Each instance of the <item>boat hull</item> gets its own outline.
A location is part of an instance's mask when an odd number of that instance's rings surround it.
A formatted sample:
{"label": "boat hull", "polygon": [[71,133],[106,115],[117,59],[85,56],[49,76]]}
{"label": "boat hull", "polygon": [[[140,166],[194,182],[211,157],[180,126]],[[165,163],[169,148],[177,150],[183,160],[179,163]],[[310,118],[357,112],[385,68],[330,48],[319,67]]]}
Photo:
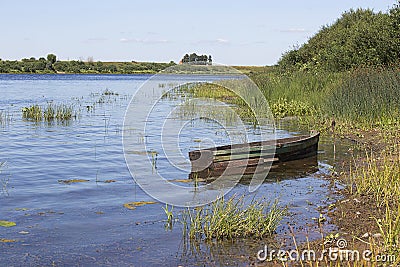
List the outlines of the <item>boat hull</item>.
{"label": "boat hull", "polygon": [[282,163],[316,156],[318,151],[319,133],[315,133],[308,136],[299,136],[269,141],[247,143],[223,146],[206,149],[192,151],[188,153],[192,164],[192,170],[191,177],[195,176],[202,177],[208,177],[224,175],[245,174],[250,174],[264,171]]}

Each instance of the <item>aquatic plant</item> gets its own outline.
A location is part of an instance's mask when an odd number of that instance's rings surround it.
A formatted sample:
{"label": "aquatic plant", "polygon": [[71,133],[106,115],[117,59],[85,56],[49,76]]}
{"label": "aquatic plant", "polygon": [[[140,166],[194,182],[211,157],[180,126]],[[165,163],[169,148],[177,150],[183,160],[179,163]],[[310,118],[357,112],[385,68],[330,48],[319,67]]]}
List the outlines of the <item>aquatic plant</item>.
{"label": "aquatic plant", "polygon": [[109,96],[107,95],[113,95],[117,96],[120,95],[116,92],[114,92],[110,90],[107,88],[106,90],[102,92],[102,96],[103,95]]}
{"label": "aquatic plant", "polygon": [[170,210],[168,204],[166,204],[164,208],[163,206],[163,209],[167,217],[166,226],[165,224],[166,229],[172,229],[173,223],[173,217],[174,219],[173,210],[173,205],[171,209]]}
{"label": "aquatic plant", "polygon": [[191,239],[228,239],[240,237],[252,237],[259,238],[271,235],[273,234],[286,212],[286,208],[277,207],[277,201],[271,203],[265,200],[260,200],[252,199],[250,203],[246,203],[244,196],[240,197],[233,196],[227,200],[223,197],[206,206],[199,207],[192,209],[188,208],[184,216],[184,230]]}
{"label": "aquatic plant", "polygon": [[23,118],[34,121],[38,122],[43,120],[48,122],[55,121],[68,121],[77,117],[76,112],[77,113],[72,105],[60,104],[56,104],[50,103],[44,108],[36,104],[28,107],[23,107],[22,112]]}
{"label": "aquatic plant", "polygon": [[42,119],[42,108],[38,105],[30,105],[32,106],[22,108],[22,112],[23,118],[28,119],[35,121],[41,121]]}
{"label": "aquatic plant", "polygon": [[137,207],[138,207],[150,204],[155,204],[158,202],[152,201],[135,201],[133,202],[124,203],[123,205],[124,207],[131,210],[135,210],[136,208]]}

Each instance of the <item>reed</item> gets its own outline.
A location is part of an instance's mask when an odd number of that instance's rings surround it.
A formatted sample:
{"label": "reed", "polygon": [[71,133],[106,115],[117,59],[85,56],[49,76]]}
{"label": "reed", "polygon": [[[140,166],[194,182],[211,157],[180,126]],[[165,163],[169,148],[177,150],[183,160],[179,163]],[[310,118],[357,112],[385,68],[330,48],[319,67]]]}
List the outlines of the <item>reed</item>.
{"label": "reed", "polygon": [[77,114],[72,105],[61,104],[57,104],[49,103],[46,107],[42,107],[38,105],[30,105],[32,106],[22,108],[22,114],[23,118],[34,121],[38,122],[43,120],[48,122],[57,121],[64,122],[76,118]]}
{"label": "reed", "polygon": [[23,118],[28,119],[34,121],[41,121],[42,119],[42,108],[38,105],[30,105],[32,106],[22,108],[22,112]]}
{"label": "reed", "polygon": [[291,116],[310,116],[314,117],[324,114],[319,119],[335,116],[336,119],[345,123],[354,125],[355,122],[361,126],[399,126],[400,104],[400,70],[396,68],[370,69],[360,69],[349,72],[340,72],[336,73],[324,72],[316,73],[299,71],[291,73],[282,73],[277,70],[273,71],[254,73],[250,76],[266,97],[276,117]]}
{"label": "reed", "polygon": [[246,203],[245,198],[233,196],[227,200],[223,197],[206,206],[199,207],[192,209],[188,208],[184,216],[184,231],[192,240],[199,239],[211,240],[214,239],[229,239],[241,237],[248,237],[259,238],[272,235],[276,229],[286,212],[286,208],[282,208],[278,206],[276,201],[272,203],[261,200],[252,199],[251,203]]}
{"label": "reed", "polygon": [[391,125],[399,122],[400,108],[400,71],[397,69],[372,70],[361,69],[353,72],[345,76],[342,83],[336,88],[330,92],[324,103],[324,109],[329,113],[334,114],[344,120],[358,122],[367,125]]}

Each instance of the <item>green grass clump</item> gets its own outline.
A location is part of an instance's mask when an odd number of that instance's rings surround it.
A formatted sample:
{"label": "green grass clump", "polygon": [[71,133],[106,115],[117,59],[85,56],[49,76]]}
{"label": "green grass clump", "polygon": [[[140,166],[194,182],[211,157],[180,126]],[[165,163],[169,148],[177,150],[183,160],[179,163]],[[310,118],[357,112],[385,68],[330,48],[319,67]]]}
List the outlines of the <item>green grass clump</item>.
{"label": "green grass clump", "polygon": [[42,108],[38,105],[31,105],[30,107],[26,107],[22,108],[22,112],[23,118],[28,119],[35,121],[41,121],[42,119]]}
{"label": "green grass clump", "polygon": [[294,100],[289,100],[280,98],[275,102],[270,103],[270,107],[271,111],[276,118],[280,118],[292,116],[308,116],[312,115],[316,113],[316,109],[308,104],[300,101]]}
{"label": "green grass clump", "polygon": [[355,187],[357,194],[365,194],[375,196],[377,205],[381,206],[385,203],[400,203],[400,155],[395,156],[388,154],[382,154],[378,161],[375,157],[368,156],[365,165],[357,166],[357,164],[351,174],[352,182]]}
{"label": "green grass clump", "polygon": [[38,122],[43,120],[48,122],[57,121],[68,121],[76,117],[76,113],[74,110],[73,106],[64,104],[54,104],[50,103],[44,108],[38,105],[34,105],[27,107],[22,108],[22,112],[23,118]]}
{"label": "green grass clump", "polygon": [[275,231],[278,225],[286,213],[286,209],[278,207],[277,202],[272,203],[254,199],[247,205],[243,197],[237,198],[234,196],[226,200],[223,197],[206,206],[198,207],[192,210],[188,209],[186,213],[186,225],[185,229],[190,239],[204,239],[208,240],[215,239],[228,239],[242,237],[248,237],[259,238],[272,235]]}

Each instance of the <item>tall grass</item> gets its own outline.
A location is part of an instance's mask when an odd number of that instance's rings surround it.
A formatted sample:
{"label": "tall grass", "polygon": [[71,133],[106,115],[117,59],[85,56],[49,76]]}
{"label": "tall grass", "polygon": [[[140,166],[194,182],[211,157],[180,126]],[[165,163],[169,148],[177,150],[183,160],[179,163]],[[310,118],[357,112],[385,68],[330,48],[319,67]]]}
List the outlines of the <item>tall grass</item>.
{"label": "tall grass", "polygon": [[[317,73],[307,72],[281,73],[274,71],[256,73],[250,76],[266,97],[272,110],[275,110],[274,114],[278,117],[295,115],[293,116],[298,116],[311,115],[315,117],[322,115],[320,119],[333,116],[340,121],[365,125],[398,125],[400,112],[400,70],[395,68],[388,68],[384,69],[361,69],[350,72],[336,73],[323,72]],[[292,106],[298,107],[299,112]],[[302,107],[306,107],[306,113]]]}
{"label": "tall grass", "polygon": [[395,155],[384,153],[383,152],[378,161],[377,156],[367,155],[366,162],[356,164],[350,175],[357,194],[365,194],[374,196],[378,206],[382,206],[386,203],[400,203],[400,155]]}
{"label": "tall grass", "polygon": [[206,206],[198,207],[192,210],[188,209],[184,217],[185,230],[190,239],[204,239],[208,240],[217,239],[228,239],[240,237],[250,237],[259,238],[272,235],[285,214],[287,209],[278,207],[277,202],[271,203],[264,200],[257,200],[253,199],[250,203],[246,203],[243,196],[238,198],[234,196],[226,200],[223,197]]}
{"label": "tall grass", "polygon": [[392,124],[398,121],[400,113],[400,71],[396,69],[374,70],[368,69],[358,70],[346,76],[343,82],[338,87],[331,91],[326,99],[324,107],[327,112],[333,113],[337,116],[345,120],[358,122],[366,124]]}

